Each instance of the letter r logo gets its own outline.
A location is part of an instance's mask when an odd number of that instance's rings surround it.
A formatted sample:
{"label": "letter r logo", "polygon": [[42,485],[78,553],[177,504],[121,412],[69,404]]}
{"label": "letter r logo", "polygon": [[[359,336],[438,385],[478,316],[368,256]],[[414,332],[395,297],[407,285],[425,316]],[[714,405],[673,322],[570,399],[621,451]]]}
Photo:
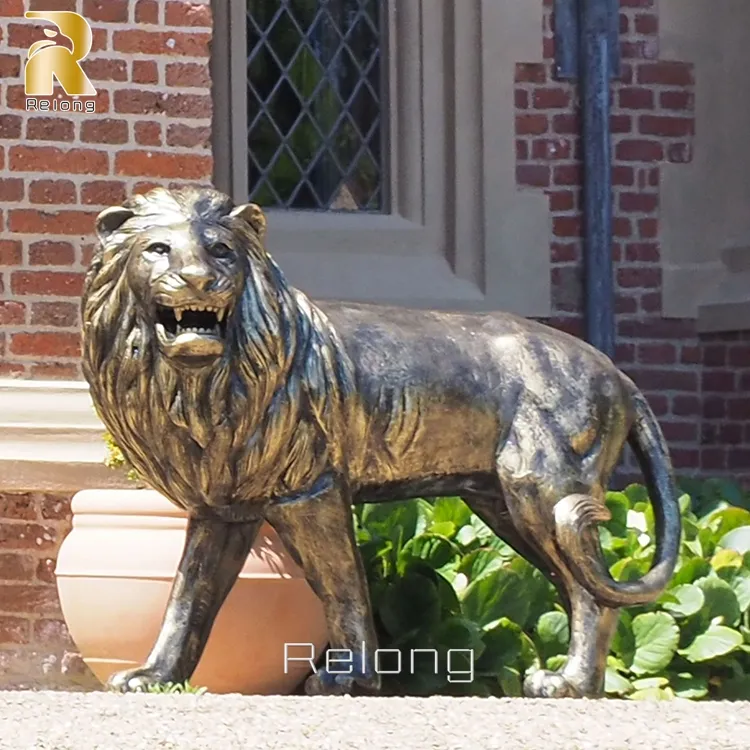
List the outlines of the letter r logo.
{"label": "letter r logo", "polygon": [[[38,41],[31,45],[28,52],[28,59],[25,69],[25,94],[31,96],[52,96],[55,76],[68,96],[95,96],[96,91],[79,63],[90,53],[92,42],[92,33],[88,22],[79,14],[66,11],[29,11],[25,13],[25,18],[38,18],[51,22],[57,27],[56,31],[45,29],[44,33],[50,39]],[[62,42],[63,37],[68,39],[72,45],[72,52]]]}

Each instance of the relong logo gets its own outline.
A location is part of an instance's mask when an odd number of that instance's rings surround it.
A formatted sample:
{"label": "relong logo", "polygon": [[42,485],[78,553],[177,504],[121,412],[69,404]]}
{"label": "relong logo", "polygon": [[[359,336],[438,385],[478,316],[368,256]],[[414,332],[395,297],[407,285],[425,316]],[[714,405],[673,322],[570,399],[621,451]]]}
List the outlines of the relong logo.
{"label": "relong logo", "polygon": [[[92,42],[92,33],[89,23],[77,13],[66,11],[27,11],[24,17],[41,19],[53,23],[57,28],[56,32],[45,28],[44,33],[49,39],[38,41],[31,45],[28,52],[28,59],[25,69],[25,91],[27,96],[53,96],[54,78],[56,78],[68,96],[96,96],[96,91],[79,63],[90,53]],[[63,40],[67,38],[73,46],[70,50]]]}

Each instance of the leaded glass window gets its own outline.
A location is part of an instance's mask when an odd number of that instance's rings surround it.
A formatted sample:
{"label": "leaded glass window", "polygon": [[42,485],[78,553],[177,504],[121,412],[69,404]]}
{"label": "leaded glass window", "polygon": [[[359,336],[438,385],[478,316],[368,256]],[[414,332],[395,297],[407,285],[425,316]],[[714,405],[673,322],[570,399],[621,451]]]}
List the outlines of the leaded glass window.
{"label": "leaded glass window", "polygon": [[386,133],[384,112],[384,0],[247,0],[248,68],[248,147],[250,199],[264,206],[298,209],[381,211],[385,210],[384,171],[385,165],[383,155]]}

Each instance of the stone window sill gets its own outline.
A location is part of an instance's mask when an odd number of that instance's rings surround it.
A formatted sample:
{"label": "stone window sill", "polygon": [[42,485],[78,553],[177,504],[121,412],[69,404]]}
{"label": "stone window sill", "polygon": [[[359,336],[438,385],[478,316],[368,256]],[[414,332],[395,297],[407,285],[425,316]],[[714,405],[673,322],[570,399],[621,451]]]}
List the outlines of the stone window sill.
{"label": "stone window sill", "polygon": [[725,267],[723,276],[716,286],[710,291],[698,305],[697,328],[699,333],[711,333],[732,332],[750,330],[750,247],[736,247],[725,250],[722,254],[722,261]]}

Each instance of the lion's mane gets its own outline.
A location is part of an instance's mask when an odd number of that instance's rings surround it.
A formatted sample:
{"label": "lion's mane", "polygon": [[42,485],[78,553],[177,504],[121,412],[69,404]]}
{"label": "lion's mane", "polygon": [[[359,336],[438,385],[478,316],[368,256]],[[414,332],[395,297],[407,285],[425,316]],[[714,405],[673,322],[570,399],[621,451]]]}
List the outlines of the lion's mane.
{"label": "lion's mane", "polygon": [[[156,190],[134,197],[123,205],[136,215],[97,248],[85,280],[82,304],[83,330],[83,367],[97,412],[128,460],[148,483],[187,510],[271,499],[267,493],[307,487],[327,469],[338,471],[346,464],[341,437],[354,388],[352,367],[325,316],[299,291],[290,287],[264,247],[262,240],[244,221],[228,216],[234,206],[224,194],[208,189]],[[160,352],[152,322],[130,286],[126,269],[134,237],[150,230],[166,212],[191,221],[220,224],[231,229],[242,257],[243,289],[228,324],[224,354],[212,365],[195,371],[177,368]]]}

